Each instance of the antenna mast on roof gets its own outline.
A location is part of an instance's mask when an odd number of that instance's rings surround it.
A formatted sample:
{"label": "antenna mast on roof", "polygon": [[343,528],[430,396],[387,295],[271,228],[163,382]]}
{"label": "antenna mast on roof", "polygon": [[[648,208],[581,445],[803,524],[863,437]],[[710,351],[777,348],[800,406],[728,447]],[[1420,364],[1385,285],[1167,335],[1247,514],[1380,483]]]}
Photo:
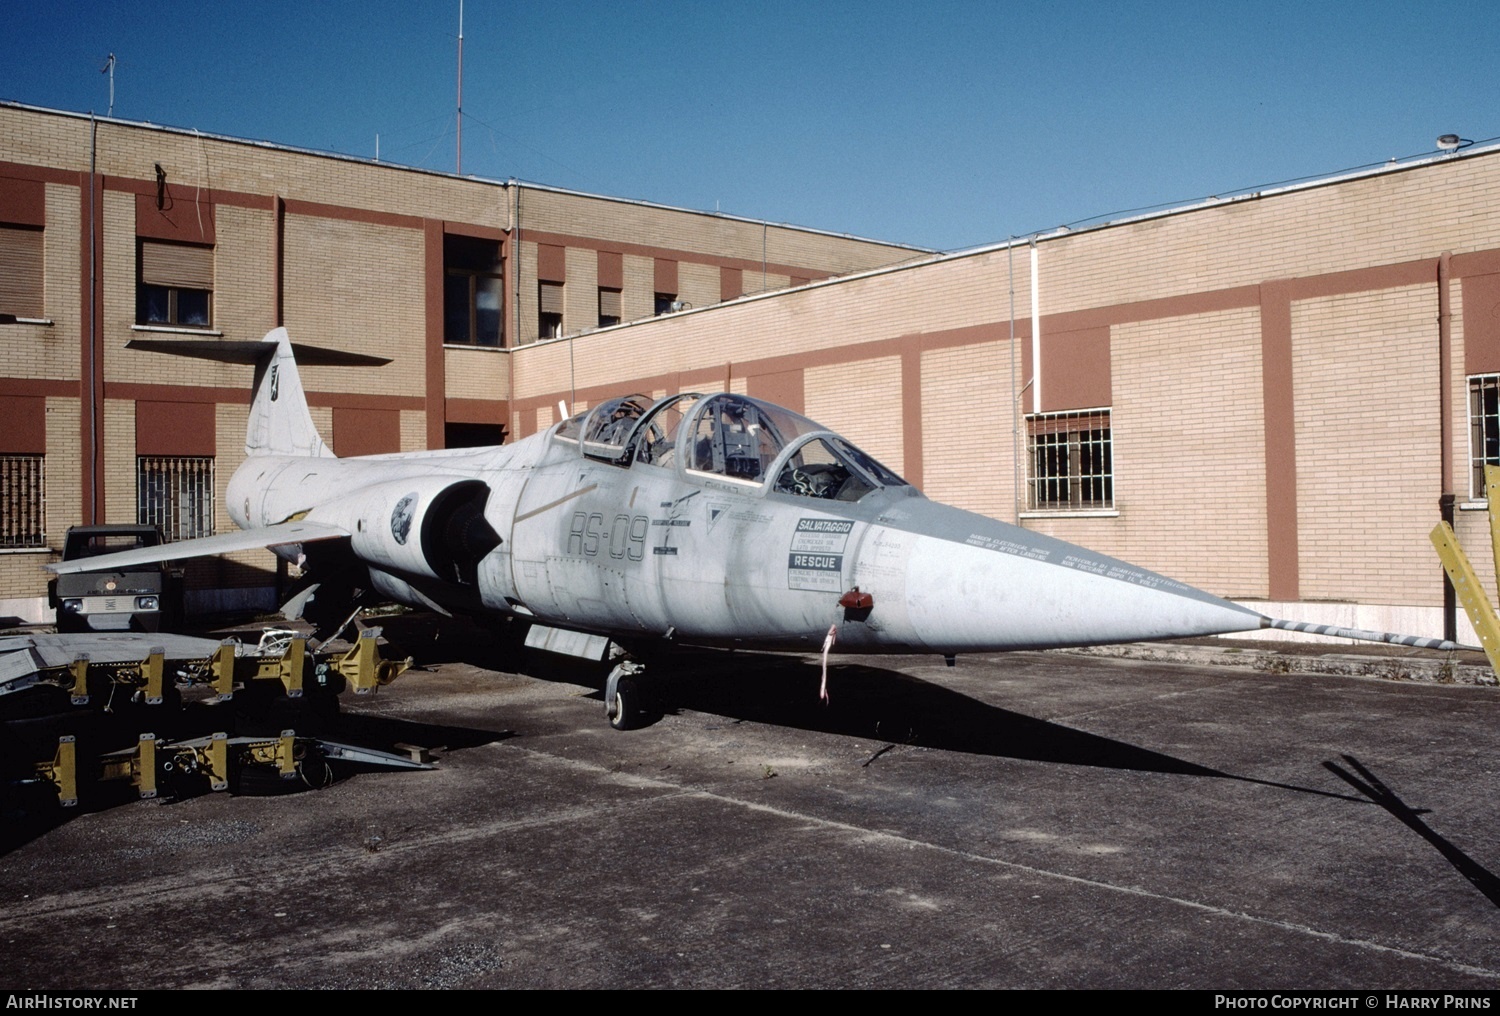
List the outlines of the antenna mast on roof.
{"label": "antenna mast on roof", "polygon": [[115,94],[114,79],[114,71],[116,63],[116,58],[114,54],[110,52],[104,65],[101,69],[101,73],[107,73],[109,76],[109,102],[107,116],[112,118],[112,112]]}
{"label": "antenna mast on roof", "polygon": [[462,130],[462,86],[463,64],[463,0],[460,0],[459,5],[458,62],[457,95],[457,134],[456,157],[456,173],[461,176]]}

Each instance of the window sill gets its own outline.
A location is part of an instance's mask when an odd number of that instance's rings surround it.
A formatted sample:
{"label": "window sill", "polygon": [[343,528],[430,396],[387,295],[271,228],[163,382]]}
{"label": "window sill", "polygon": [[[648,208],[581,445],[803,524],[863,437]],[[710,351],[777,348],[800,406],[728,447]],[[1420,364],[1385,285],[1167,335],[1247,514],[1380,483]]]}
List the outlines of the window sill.
{"label": "window sill", "polygon": [[1479,499],[1462,502],[1458,505],[1459,511],[1487,511],[1489,507],[1489,503],[1487,499]]}
{"label": "window sill", "polygon": [[175,334],[214,337],[223,337],[223,331],[210,328],[197,328],[176,326],[135,324],[130,327],[133,332]]}
{"label": "window sill", "polygon": [[446,349],[479,351],[499,353],[509,352],[509,348],[502,346],[497,346],[481,345],[465,343],[449,343],[445,342],[442,346]]}
{"label": "window sill", "polygon": [[39,546],[37,547],[10,547],[0,548],[0,555],[44,554],[53,554],[58,553],[53,548],[46,546]]}
{"label": "window sill", "polygon": [[1084,518],[1119,518],[1119,511],[1115,509],[1069,510],[1063,510],[1037,510],[1021,512],[1019,518],[1024,519]]}
{"label": "window sill", "polygon": [[0,314],[0,324],[38,325],[50,327],[54,325],[54,321],[49,318],[26,317],[4,314]]}

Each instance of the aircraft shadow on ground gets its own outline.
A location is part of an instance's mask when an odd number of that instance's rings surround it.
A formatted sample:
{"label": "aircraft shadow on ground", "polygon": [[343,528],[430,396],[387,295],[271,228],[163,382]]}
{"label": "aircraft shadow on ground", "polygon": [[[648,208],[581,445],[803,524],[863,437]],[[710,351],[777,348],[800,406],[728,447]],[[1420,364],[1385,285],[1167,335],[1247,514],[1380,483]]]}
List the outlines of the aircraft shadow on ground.
{"label": "aircraft shadow on ground", "polygon": [[1422,818],[1430,810],[1412,808],[1353,756],[1343,754],[1342,758],[1348,769],[1333,762],[1324,762],[1324,767],[1372,802],[1385,810],[1435,848],[1443,858],[1495,906],[1500,909],[1500,878],[1474,860],[1458,847],[1431,828]]}
{"label": "aircraft shadow on ground", "polygon": [[[835,660],[830,663],[830,704],[818,699],[822,668],[806,657],[784,654],[682,648],[652,659],[649,664],[658,711],[688,710],[721,716],[730,721],[756,722],[899,744],[1030,761],[1154,773],[1229,779],[1364,803],[1366,798],[1236,775],[1103,736],[1092,734],[987,704],[942,686],[889,669]],[[535,678],[602,688],[609,665],[524,649],[516,637],[422,615],[397,619],[388,634],[422,663],[462,661],[503,672],[520,672]]]}

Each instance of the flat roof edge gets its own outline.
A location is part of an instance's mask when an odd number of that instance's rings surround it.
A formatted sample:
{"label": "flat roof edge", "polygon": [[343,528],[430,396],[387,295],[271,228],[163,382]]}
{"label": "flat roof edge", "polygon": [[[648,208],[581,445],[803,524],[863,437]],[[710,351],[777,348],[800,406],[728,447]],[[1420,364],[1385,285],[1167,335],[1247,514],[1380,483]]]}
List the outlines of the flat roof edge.
{"label": "flat roof edge", "polygon": [[90,112],[79,112],[32,105],[14,100],[0,99],[0,107],[136,129],[147,130],[262,149],[419,174],[461,182],[506,188],[515,187],[747,224],[764,226],[924,254],[938,253],[933,249],[897,242],[880,240],[837,231],[722,212],[694,209],[641,199],[619,197],[526,181],[513,177],[501,179],[429,169],[367,157],[229,135],[189,128],[103,116]]}

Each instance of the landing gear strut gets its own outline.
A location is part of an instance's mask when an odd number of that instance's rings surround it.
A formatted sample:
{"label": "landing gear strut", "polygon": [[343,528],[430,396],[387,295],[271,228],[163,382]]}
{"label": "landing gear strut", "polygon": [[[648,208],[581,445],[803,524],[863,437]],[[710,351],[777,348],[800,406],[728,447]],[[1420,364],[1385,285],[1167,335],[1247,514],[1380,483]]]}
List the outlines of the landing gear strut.
{"label": "landing gear strut", "polygon": [[632,730],[644,725],[648,714],[641,682],[645,666],[637,661],[623,660],[612,669],[606,682],[604,693],[606,716],[611,726],[617,730]]}

